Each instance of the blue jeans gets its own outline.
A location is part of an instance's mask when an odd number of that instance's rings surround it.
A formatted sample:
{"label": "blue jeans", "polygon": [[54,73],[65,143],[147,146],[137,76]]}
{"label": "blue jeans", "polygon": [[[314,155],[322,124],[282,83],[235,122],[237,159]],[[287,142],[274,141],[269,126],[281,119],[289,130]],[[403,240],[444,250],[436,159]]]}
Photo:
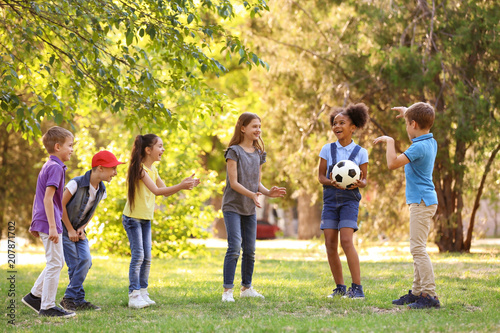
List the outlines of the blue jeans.
{"label": "blue jeans", "polygon": [[148,281],[151,263],[151,251],[152,247],[151,234],[151,220],[136,219],[123,215],[123,225],[127,233],[130,245],[131,253],[131,261],[129,269],[129,293],[135,290],[148,287]]}
{"label": "blue jeans", "polygon": [[243,248],[243,252],[241,266],[242,286],[250,289],[251,285],[255,260],[255,252],[256,236],[257,222],[256,215],[241,215],[234,212],[224,211],[223,214],[227,234],[228,246],[224,261],[223,274],[224,283],[223,287],[231,290],[234,286],[234,279],[237,263],[240,253],[240,249]]}
{"label": "blue jeans", "polygon": [[83,288],[83,283],[92,264],[91,256],[87,238],[74,242],[69,239],[67,233],[63,233],[63,248],[65,261],[68,267],[69,283],[64,295],[64,298],[72,298],[76,305],[79,305],[85,302],[85,292]]}

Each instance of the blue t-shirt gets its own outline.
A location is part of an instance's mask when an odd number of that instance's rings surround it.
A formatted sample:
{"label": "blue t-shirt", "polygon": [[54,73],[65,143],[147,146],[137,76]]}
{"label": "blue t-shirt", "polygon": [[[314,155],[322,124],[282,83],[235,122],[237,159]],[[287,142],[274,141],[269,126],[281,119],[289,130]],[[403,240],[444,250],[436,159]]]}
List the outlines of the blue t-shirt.
{"label": "blue t-shirt", "polygon": [[438,204],[437,196],[434,185],[432,180],[432,176],[437,149],[437,143],[432,133],[419,136],[413,139],[412,144],[404,153],[411,163],[405,165],[404,169],[406,178],[406,203],[409,204],[415,203],[419,204],[423,200],[426,206]]}
{"label": "blue t-shirt", "polygon": [[[349,157],[356,145],[353,140],[349,145],[344,147],[337,141],[333,143],[337,146],[337,152],[336,161],[338,162],[342,160],[348,160]],[[332,165],[332,158],[331,154],[330,143],[323,146],[319,155],[322,159],[327,160],[327,168],[326,172],[328,172],[328,166]],[[368,154],[367,150],[361,147],[360,151],[358,153],[354,159],[354,161],[357,165],[361,165],[367,163],[368,163]]]}

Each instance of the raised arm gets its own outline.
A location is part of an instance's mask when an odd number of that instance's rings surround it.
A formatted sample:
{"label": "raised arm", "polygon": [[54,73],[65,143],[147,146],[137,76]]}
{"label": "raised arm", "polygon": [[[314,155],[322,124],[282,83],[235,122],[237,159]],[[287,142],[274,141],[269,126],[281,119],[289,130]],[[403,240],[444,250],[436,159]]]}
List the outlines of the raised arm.
{"label": "raised arm", "polygon": [[192,189],[200,183],[199,179],[194,178],[194,173],[190,176],[184,179],[178,184],[168,187],[166,187],[162,180],[159,177],[156,184],[147,173],[144,171],[141,179],[150,191],[157,196],[161,195],[165,196],[169,196],[174,194],[180,191],[185,189],[190,190]]}
{"label": "raised arm", "polygon": [[402,167],[410,162],[406,155],[404,154],[397,155],[395,147],[395,143],[393,138],[388,136],[382,136],[377,138],[372,142],[375,144],[382,142],[386,142],[386,157],[388,168],[392,170]]}

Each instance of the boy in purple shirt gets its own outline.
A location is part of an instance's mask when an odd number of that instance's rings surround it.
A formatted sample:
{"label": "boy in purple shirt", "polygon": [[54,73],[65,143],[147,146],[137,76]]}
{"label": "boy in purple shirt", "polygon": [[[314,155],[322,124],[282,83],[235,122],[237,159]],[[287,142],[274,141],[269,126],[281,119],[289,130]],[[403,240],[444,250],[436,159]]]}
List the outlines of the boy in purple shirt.
{"label": "boy in purple shirt", "polygon": [[33,205],[32,221],[29,232],[36,237],[40,237],[44,245],[46,260],[46,266],[36,281],[30,293],[21,300],[41,316],[58,317],[73,317],[75,313],[66,311],[56,306],[55,302],[60,272],[64,265],[62,238],[62,199],[64,187],[66,167],[63,162],[69,161],[73,150],[73,133],[63,128],[55,126],[49,129],[42,138],[43,144],[50,156],[49,160],[44,164],[38,176],[35,199]]}

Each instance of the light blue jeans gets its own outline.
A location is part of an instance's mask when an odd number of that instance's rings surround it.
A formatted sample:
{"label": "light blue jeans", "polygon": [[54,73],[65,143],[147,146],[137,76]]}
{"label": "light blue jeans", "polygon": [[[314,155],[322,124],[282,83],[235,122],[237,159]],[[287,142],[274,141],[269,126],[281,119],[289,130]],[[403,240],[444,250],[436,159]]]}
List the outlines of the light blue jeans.
{"label": "light blue jeans", "polygon": [[64,298],[72,298],[76,305],[79,305],[85,302],[85,292],[83,287],[83,283],[92,264],[90,250],[87,238],[74,242],[69,239],[67,233],[63,233],[63,241],[64,257],[68,267],[69,283],[64,295]]}
{"label": "light blue jeans", "polygon": [[148,281],[151,263],[151,251],[152,247],[151,234],[151,220],[136,219],[123,215],[123,225],[127,233],[130,245],[131,253],[131,261],[129,269],[129,293],[135,290],[148,287]]}
{"label": "light blue jeans", "polygon": [[240,249],[243,248],[243,252],[241,266],[242,286],[249,288],[251,287],[253,273],[254,269],[257,220],[255,214],[247,216],[238,214],[234,212],[224,211],[223,214],[227,234],[228,246],[224,261],[223,272],[223,287],[229,289],[234,288],[234,279],[237,263],[240,253]]}

